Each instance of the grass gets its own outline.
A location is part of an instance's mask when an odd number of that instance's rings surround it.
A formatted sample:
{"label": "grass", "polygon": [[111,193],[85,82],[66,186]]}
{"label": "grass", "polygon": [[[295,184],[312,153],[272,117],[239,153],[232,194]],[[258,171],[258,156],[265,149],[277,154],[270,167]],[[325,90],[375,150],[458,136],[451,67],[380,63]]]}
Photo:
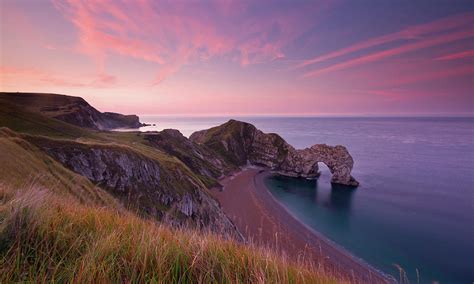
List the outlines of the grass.
{"label": "grass", "polygon": [[21,190],[2,185],[0,189],[0,283],[21,282],[114,282],[192,283],[337,283],[341,281],[308,264],[293,263],[270,251],[224,239],[209,233],[201,233],[190,230],[174,230],[140,218],[131,213],[77,202],[73,197],[60,197],[49,190],[34,186]]}
{"label": "grass", "polygon": [[10,103],[10,102],[2,100],[0,96],[0,126],[9,128],[17,132],[26,133],[37,135],[47,135],[53,137],[61,137],[72,138],[85,137],[99,139],[100,138],[95,131],[88,130],[51,118],[45,116],[35,112],[29,111],[22,107]]}
{"label": "grass", "polygon": [[160,176],[165,188],[181,193],[199,188],[206,192],[205,186],[213,181],[205,176],[197,175],[178,158],[154,147],[139,134],[95,131],[77,127],[12,104],[0,98],[0,223],[0,283],[23,282],[82,282],[227,283],[341,283],[341,277],[332,272],[326,272],[308,262],[294,263],[270,249],[223,239],[217,235],[186,229],[176,230],[146,218],[142,218],[130,210],[126,210],[119,200],[84,177],[69,170],[40,150],[41,146],[52,147],[66,147],[105,148],[115,151],[154,160],[160,164]]}
{"label": "grass", "polygon": [[[122,153],[137,157],[140,160],[152,160],[156,162],[160,165],[160,178],[164,186],[172,189],[179,194],[183,194],[191,191],[195,189],[197,184],[204,190],[205,186],[198,176],[191,171],[182,161],[155,148],[139,143],[133,144],[125,143],[119,140],[94,140],[88,139],[74,140],[33,135],[22,135],[24,139],[42,148],[67,148],[82,149],[85,151],[92,149],[102,149],[110,151],[114,153]],[[186,175],[189,179],[180,178]]]}
{"label": "grass", "polygon": [[[230,120],[222,125],[210,128],[205,133],[203,137],[199,139],[199,143],[204,144],[218,156],[222,157],[226,161],[238,166],[245,165],[247,161],[246,144],[252,141],[245,141],[246,138],[254,139],[249,134],[255,129],[251,124],[242,123],[234,120]],[[235,145],[228,143],[236,140],[238,145]],[[228,146],[223,145],[222,141],[226,141]]]}
{"label": "grass", "polygon": [[96,186],[86,178],[71,171],[65,168],[55,160],[21,137],[21,136],[7,128],[0,128],[0,161],[1,167],[0,176],[0,180],[3,184],[15,187],[22,187],[30,183],[34,183],[42,186],[46,186],[52,188],[61,188],[55,194],[66,196],[72,196],[85,203],[94,203],[100,205],[106,205],[112,207],[119,207],[118,202],[109,194],[102,189]]}
{"label": "grass", "polygon": [[[0,163],[2,167],[0,173],[0,182],[16,187],[21,187],[33,182],[45,187],[62,189],[56,193],[62,195],[71,195],[84,202],[94,202],[112,207],[124,207],[144,216],[155,213],[154,209],[161,213],[155,216],[158,220],[165,213],[176,218],[180,218],[180,212],[152,198],[142,197],[147,195],[154,196],[152,190],[160,190],[168,192],[172,195],[181,196],[188,193],[192,195],[198,190],[205,194],[210,195],[205,185],[209,183],[206,177],[194,173],[180,160],[151,146],[146,145],[147,141],[143,140],[135,135],[126,135],[119,133],[97,132],[97,135],[104,135],[101,140],[86,137],[82,138],[56,137],[18,133],[4,127],[0,127]],[[75,173],[65,167],[41,149],[55,149],[57,148],[67,149],[64,151],[73,151],[70,149],[83,149],[85,153],[91,149],[104,149],[113,154],[123,154],[136,158],[136,161],[151,161],[160,165],[160,186],[156,188],[143,186],[143,195],[133,192],[128,194],[105,187],[99,187],[85,177]],[[144,190],[149,190],[147,194]]]}
{"label": "grass", "polygon": [[[4,129],[11,129],[18,137],[22,136],[16,134],[25,134],[29,142],[33,144],[36,141],[43,141],[47,139],[54,141],[66,143],[80,143],[85,146],[112,147],[122,150],[136,153],[140,155],[146,156],[159,162],[164,168],[164,174],[172,176],[178,173],[183,173],[191,177],[194,182],[203,186],[212,184],[213,181],[206,177],[195,174],[179,159],[160,150],[150,145],[149,141],[144,139],[144,135],[134,132],[122,132],[98,131],[82,128],[30,111],[4,100],[0,97],[0,126]],[[168,185],[180,192],[186,192],[191,186],[183,186],[183,182],[176,183],[176,178],[172,177],[164,180],[170,181]]]}

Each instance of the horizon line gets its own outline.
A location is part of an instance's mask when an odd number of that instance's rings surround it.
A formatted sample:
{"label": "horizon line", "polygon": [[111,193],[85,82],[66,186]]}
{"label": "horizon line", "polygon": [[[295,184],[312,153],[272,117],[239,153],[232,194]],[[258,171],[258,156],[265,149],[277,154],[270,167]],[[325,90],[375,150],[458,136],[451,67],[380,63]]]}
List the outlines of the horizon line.
{"label": "horizon line", "polygon": [[401,114],[343,114],[339,113],[333,114],[311,114],[305,113],[301,114],[287,113],[280,113],[258,114],[193,114],[187,113],[165,114],[151,114],[135,114],[138,116],[145,116],[168,117],[204,117],[226,118],[239,117],[282,117],[309,118],[313,117],[318,118],[332,118],[343,117],[347,118],[366,117],[383,118],[398,117],[402,118],[403,117],[424,117],[428,118],[433,117],[447,118],[452,117],[463,118],[474,118],[474,113],[423,113]]}

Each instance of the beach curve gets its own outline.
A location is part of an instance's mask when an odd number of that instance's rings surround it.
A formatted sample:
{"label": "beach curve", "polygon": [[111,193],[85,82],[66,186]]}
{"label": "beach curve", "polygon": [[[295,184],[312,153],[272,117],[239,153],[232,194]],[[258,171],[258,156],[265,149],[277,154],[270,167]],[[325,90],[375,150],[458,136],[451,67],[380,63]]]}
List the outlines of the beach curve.
{"label": "beach curve", "polygon": [[275,199],[264,184],[264,179],[270,175],[269,171],[254,167],[249,167],[221,180],[224,189],[214,189],[210,191],[221,205],[225,212],[248,241],[257,245],[267,247],[287,256],[294,261],[310,261],[326,271],[340,275],[352,282],[359,283],[392,283],[397,282],[392,277],[384,274],[351,254],[328,239],[320,233],[308,227],[300,221]]}

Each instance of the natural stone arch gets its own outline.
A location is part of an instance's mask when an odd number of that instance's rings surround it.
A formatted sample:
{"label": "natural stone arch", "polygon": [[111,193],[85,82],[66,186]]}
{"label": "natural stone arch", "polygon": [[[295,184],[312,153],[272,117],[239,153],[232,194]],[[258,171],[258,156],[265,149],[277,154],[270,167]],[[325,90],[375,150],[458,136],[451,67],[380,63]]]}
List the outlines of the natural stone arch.
{"label": "natural stone arch", "polygon": [[324,163],[329,169],[332,175],[331,182],[334,183],[352,186],[358,186],[359,183],[351,176],[352,167],[354,162],[351,156],[345,147],[340,145],[334,146],[330,146],[323,144],[316,144],[309,148],[300,150],[292,149],[278,169],[281,174],[293,176],[298,176],[308,178],[315,178],[319,176],[319,168],[318,163]]}
{"label": "natural stone arch", "polygon": [[302,155],[307,162],[311,163],[318,162],[324,163],[329,169],[332,175],[331,182],[341,184],[356,186],[359,184],[351,175],[352,168],[354,163],[353,159],[345,147],[340,145],[334,146],[329,146],[325,144],[316,144],[309,148],[299,151],[300,155]]}

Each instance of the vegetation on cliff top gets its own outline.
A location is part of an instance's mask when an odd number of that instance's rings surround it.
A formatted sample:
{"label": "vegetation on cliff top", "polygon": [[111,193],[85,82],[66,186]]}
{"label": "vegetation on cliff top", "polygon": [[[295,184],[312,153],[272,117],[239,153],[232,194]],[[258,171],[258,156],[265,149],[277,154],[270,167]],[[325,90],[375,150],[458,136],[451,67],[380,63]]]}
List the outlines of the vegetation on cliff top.
{"label": "vegetation on cliff top", "polygon": [[19,106],[26,110],[39,113],[47,117],[54,118],[74,125],[91,129],[102,130],[118,128],[136,128],[142,126],[137,115],[126,115],[108,112],[102,113],[87,103],[83,98],[56,94],[44,93],[28,93],[0,92],[0,103],[5,102]]}
{"label": "vegetation on cliff top", "polygon": [[[26,140],[33,144],[36,142],[51,143],[75,143],[75,145],[86,147],[113,147],[120,151],[130,151],[156,160],[171,172],[175,172],[177,168],[191,177],[198,182],[203,182],[198,175],[195,174],[178,159],[150,145],[149,141],[145,140],[145,135],[135,132],[116,132],[96,131],[79,127],[51,118],[42,115],[36,112],[26,110],[16,105],[1,100],[0,95],[0,127],[8,128],[18,133],[18,137],[22,136]],[[176,189],[183,188],[181,184],[172,184]],[[208,182],[207,178],[204,182]]]}

